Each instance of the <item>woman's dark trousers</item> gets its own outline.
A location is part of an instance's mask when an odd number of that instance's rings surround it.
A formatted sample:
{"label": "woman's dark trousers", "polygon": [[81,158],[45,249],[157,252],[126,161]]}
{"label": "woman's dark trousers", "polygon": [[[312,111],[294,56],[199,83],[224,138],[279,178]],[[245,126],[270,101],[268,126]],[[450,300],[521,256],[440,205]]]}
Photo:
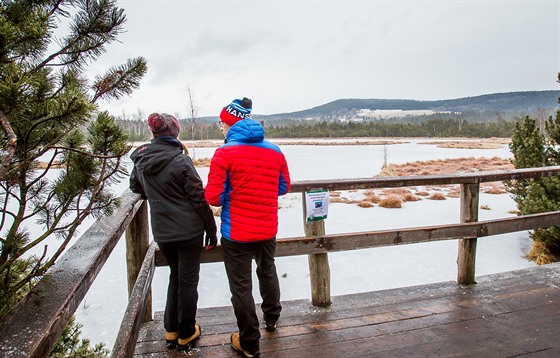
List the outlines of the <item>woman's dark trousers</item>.
{"label": "woman's dark trousers", "polygon": [[191,336],[195,333],[196,316],[198,297],[198,287],[203,236],[197,238],[185,241],[161,244],[163,243],[157,243],[160,249],[169,264],[170,270],[167,299],[164,316],[164,326],[167,332],[179,332],[179,338],[185,339]]}

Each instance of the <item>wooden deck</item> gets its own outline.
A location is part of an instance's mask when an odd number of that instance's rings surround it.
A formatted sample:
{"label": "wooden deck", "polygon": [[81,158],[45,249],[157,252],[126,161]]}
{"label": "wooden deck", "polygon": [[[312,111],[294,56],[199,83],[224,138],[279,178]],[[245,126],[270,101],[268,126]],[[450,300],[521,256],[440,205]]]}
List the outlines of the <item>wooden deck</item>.
{"label": "wooden deck", "polygon": [[[560,263],[540,267],[478,277],[476,286],[462,287],[455,282],[449,282],[333,297],[332,307],[324,308],[313,307],[308,300],[282,302],[284,307],[277,332],[269,333],[262,329],[261,357],[502,357],[560,357]],[[229,336],[236,328],[232,307],[200,308],[197,320],[202,327],[202,337],[186,356],[195,357],[241,357],[229,346]],[[156,319],[142,326],[134,357],[170,357],[181,356],[175,351],[167,351],[164,345],[162,315],[156,312]]]}

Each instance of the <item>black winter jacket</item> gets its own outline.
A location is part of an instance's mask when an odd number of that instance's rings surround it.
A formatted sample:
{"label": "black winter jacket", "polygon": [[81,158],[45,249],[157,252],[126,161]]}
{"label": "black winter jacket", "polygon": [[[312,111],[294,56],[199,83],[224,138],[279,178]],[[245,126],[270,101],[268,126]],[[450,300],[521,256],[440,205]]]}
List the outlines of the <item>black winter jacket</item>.
{"label": "black winter jacket", "polygon": [[143,145],[136,149],[130,156],[135,164],[130,177],[130,188],[133,192],[141,194],[148,199],[151,217],[151,224],[154,240],[159,243],[167,243],[187,240],[199,237],[206,232],[207,236],[216,237],[216,226],[213,214],[204,196],[203,184],[190,158],[183,154],[180,142],[171,137],[159,137],[153,139],[150,144]]}

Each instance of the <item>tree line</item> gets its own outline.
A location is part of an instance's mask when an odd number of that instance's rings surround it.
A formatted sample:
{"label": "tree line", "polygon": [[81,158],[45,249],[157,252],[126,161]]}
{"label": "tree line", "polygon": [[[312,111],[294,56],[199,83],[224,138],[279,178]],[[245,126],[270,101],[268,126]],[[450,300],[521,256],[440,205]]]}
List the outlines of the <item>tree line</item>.
{"label": "tree line", "polygon": [[[515,124],[521,119],[512,121],[500,120],[492,122],[470,122],[463,119],[450,118],[446,119],[435,118],[419,123],[386,121],[386,120],[358,122],[352,121],[315,121],[295,120],[271,125],[261,121],[268,138],[326,138],[349,137],[475,137],[479,138],[498,137],[511,137]],[[148,128],[145,120],[126,120],[120,119],[116,122],[128,135],[130,141],[148,141],[152,135]],[[194,127],[194,136],[195,140],[224,139],[217,123],[197,121]],[[179,120],[181,127],[179,139],[186,140],[191,140],[191,124],[185,119]]]}

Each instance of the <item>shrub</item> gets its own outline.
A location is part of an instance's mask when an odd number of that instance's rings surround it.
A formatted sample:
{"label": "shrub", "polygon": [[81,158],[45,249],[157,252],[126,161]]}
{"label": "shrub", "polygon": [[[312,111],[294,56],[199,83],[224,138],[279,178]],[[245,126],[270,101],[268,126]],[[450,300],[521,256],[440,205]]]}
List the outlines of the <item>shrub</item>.
{"label": "shrub", "polygon": [[531,260],[535,262],[539,265],[547,264],[552,263],[556,261],[555,257],[551,253],[549,249],[545,243],[541,241],[536,240],[527,256]]}
{"label": "shrub", "polygon": [[395,195],[389,195],[389,196],[382,198],[379,204],[379,206],[386,208],[401,208],[402,206],[402,200],[399,196]]}
{"label": "shrub", "polygon": [[440,192],[436,192],[427,198],[430,200],[446,200],[445,196]]}
{"label": "shrub", "polygon": [[360,207],[365,208],[373,207],[374,205],[371,201],[365,200],[363,200],[359,202],[356,204]]}

